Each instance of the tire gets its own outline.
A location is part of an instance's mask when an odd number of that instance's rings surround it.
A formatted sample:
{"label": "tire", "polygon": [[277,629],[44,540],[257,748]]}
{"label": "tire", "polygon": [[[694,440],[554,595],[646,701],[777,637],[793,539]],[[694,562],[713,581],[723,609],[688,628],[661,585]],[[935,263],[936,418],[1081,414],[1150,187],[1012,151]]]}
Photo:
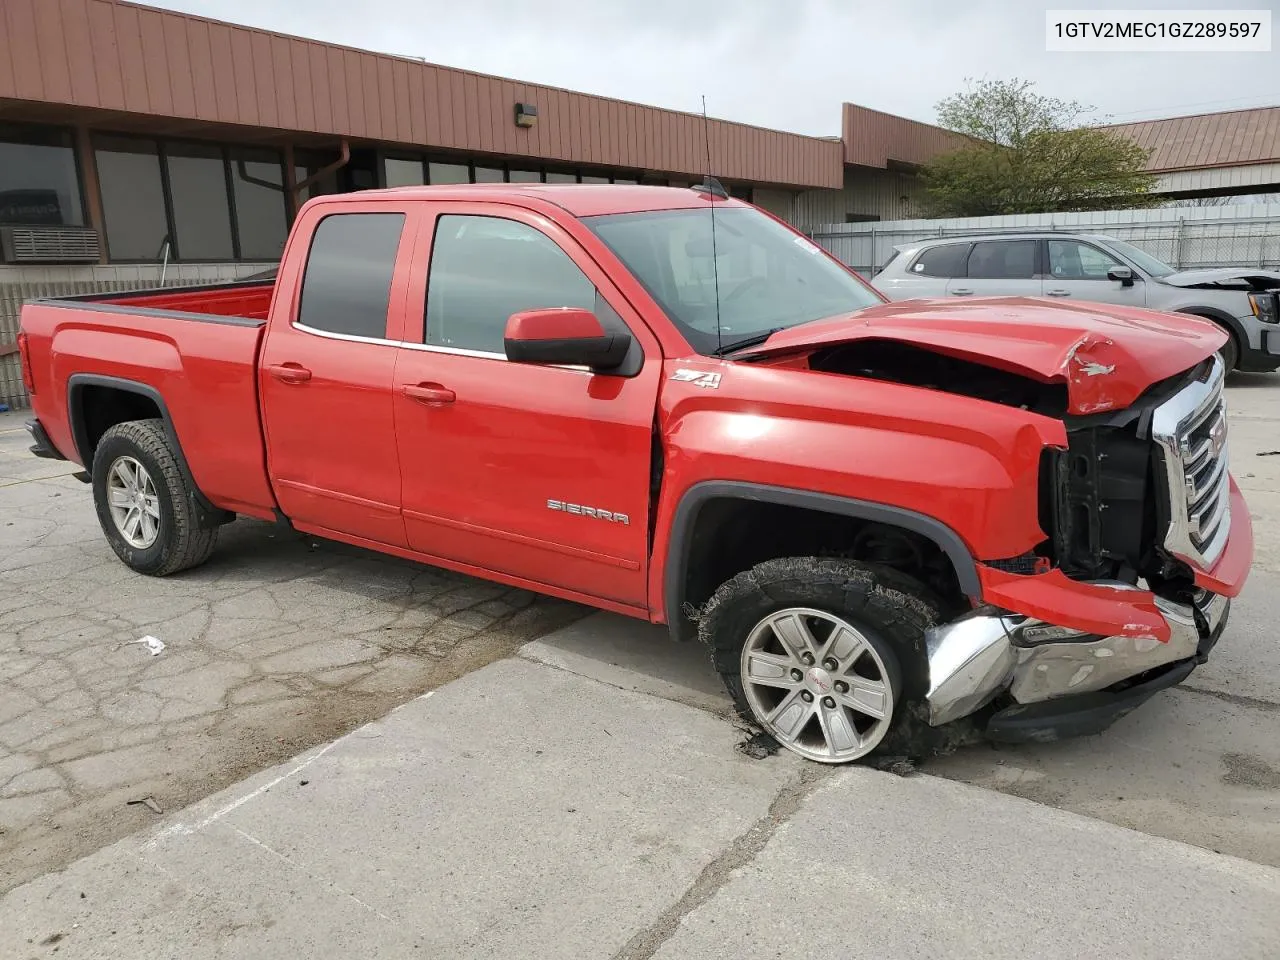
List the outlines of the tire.
{"label": "tire", "polygon": [[92,483],[98,519],[111,548],[125,564],[144,575],[165,576],[197,566],[208,559],[217,541],[218,524],[207,518],[197,502],[195,490],[187,480],[161,420],[151,419],[118,424],[107,430],[97,445],[92,466]]}
{"label": "tire", "polygon": [[[843,763],[886,757],[915,759],[929,753],[930,733],[922,707],[927,688],[926,630],[939,622],[942,605],[924,585],[892,569],[848,560],[802,557],[769,560],[733,577],[716,591],[699,617],[699,637],[711,647],[713,662],[742,717],[802,756],[822,763]],[[812,660],[787,652],[784,635],[795,639],[798,632]]]}

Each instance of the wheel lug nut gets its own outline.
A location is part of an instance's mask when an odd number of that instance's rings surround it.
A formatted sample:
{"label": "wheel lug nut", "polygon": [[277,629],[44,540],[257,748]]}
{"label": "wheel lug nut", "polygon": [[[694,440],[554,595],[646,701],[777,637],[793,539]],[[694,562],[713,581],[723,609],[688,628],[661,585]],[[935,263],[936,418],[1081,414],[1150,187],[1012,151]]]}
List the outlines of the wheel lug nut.
{"label": "wheel lug nut", "polygon": [[813,694],[808,691],[804,691],[801,695],[802,700],[807,703],[811,703],[814,699]]}
{"label": "wheel lug nut", "polygon": [[796,681],[799,681],[803,679],[803,672],[798,669],[793,669],[790,674],[791,678]]}
{"label": "wheel lug nut", "polygon": [[802,662],[806,665],[813,665],[815,661],[814,657],[811,653],[805,652],[801,657]]}
{"label": "wheel lug nut", "polygon": [[836,705],[835,700],[831,697],[825,697],[822,701],[823,707],[829,709],[834,709]]}
{"label": "wheel lug nut", "polygon": [[823,662],[823,667],[829,671],[838,669],[839,663],[833,658],[826,658]]}
{"label": "wheel lug nut", "polygon": [[836,692],[843,694],[848,691],[848,685],[841,681],[837,681],[834,686]]}

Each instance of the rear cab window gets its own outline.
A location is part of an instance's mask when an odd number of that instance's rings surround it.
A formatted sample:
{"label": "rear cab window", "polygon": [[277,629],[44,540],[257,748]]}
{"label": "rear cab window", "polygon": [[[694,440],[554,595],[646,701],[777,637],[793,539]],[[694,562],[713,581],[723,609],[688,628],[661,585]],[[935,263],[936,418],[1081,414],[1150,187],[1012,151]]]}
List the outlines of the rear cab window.
{"label": "rear cab window", "polygon": [[942,244],[925,249],[916,258],[908,272],[913,275],[945,278],[964,277],[965,261],[972,244],[968,242]]}
{"label": "rear cab window", "polygon": [[303,278],[297,325],[313,332],[380,340],[386,339],[389,300],[398,251],[406,219],[404,213],[346,213],[327,216],[319,222],[313,235]]}

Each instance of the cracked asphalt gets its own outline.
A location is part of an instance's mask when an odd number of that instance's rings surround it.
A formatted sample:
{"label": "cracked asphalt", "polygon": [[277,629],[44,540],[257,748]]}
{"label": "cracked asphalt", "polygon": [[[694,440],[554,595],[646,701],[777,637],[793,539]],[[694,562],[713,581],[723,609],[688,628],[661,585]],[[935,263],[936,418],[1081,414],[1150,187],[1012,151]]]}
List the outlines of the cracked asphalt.
{"label": "cracked asphalt", "polygon": [[[223,529],[214,558],[197,570],[161,580],[136,575],[117,560],[101,535],[88,486],[71,477],[75,465],[33,458],[20,414],[0,414],[0,894],[155,821],[154,808],[176,810],[248,774],[382,715],[395,705],[514,651],[521,643],[572,621],[588,612],[572,604],[276,529],[273,525],[243,519]],[[156,657],[135,641],[150,634],[166,645]]]}

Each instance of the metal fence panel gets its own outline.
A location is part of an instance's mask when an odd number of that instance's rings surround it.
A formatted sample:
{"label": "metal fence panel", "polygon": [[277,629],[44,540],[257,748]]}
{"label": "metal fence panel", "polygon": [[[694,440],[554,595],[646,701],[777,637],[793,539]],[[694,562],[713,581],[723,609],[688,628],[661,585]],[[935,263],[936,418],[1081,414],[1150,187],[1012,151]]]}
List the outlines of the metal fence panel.
{"label": "metal fence panel", "polygon": [[807,232],[817,243],[867,278],[872,276],[887,262],[897,246],[935,237],[1028,230],[1102,234],[1124,240],[1179,269],[1233,266],[1280,270],[1280,203],[1213,207],[1172,207],[1138,210],[1124,210],[822,225]]}

